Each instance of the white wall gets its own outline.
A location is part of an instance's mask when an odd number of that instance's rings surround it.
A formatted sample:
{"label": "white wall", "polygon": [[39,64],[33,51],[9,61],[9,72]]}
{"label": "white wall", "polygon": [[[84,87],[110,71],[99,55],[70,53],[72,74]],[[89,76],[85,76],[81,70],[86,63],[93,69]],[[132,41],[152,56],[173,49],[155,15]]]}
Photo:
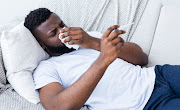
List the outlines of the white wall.
{"label": "white wall", "polygon": [[8,23],[8,21],[17,16],[22,16],[26,14],[27,15],[30,11],[31,10],[32,10],[36,7],[40,0],[0,0],[0,25],[3,25]]}

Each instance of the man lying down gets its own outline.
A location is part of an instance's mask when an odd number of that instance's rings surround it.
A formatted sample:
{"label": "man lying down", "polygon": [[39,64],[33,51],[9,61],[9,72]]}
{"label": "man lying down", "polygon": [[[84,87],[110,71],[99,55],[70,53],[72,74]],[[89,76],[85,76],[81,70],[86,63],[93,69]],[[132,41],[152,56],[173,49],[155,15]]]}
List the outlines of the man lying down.
{"label": "man lying down", "polygon": [[[54,13],[45,8],[41,8],[30,12],[25,19],[25,23],[24,24],[32,33],[45,51],[49,53],[52,57],[45,61],[42,61],[37,68],[34,73],[35,88],[39,91],[41,103],[48,110],[79,110],[83,105],[87,105],[89,109],[96,110],[153,110],[155,109],[160,110],[175,110],[180,109],[180,97],[179,99],[180,91],[180,66],[172,66],[168,65],[151,67],[152,68],[141,68],[141,66],[146,65],[148,62],[147,56],[137,44],[124,42],[118,35],[126,33],[124,31],[116,29],[120,27],[119,25],[115,25],[107,29],[106,33],[103,33],[101,39],[95,37],[87,33],[80,28],[76,27],[67,27],[59,17]],[[67,48],[59,39],[60,32],[64,33],[60,38],[66,38],[64,42],[71,45],[76,44],[82,46],[76,50]]]}

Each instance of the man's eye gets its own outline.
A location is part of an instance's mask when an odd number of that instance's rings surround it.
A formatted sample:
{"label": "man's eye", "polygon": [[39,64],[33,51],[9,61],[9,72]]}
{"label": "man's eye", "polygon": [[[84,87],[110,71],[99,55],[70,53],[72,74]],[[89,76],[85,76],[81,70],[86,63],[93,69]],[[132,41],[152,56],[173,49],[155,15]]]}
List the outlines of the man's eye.
{"label": "man's eye", "polygon": [[53,30],[51,36],[52,37],[56,35],[57,33],[57,31],[55,30]]}

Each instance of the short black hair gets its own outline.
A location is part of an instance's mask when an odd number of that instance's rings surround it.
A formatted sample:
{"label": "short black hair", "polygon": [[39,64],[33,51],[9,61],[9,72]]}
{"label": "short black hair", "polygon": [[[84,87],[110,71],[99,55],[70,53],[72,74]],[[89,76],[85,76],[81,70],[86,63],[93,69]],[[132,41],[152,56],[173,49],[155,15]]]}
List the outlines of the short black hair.
{"label": "short black hair", "polygon": [[27,15],[25,19],[24,26],[30,30],[32,34],[33,32],[34,34],[34,32],[36,28],[37,27],[47,20],[53,12],[52,13],[49,9],[45,8],[39,8],[37,9],[32,11]]}

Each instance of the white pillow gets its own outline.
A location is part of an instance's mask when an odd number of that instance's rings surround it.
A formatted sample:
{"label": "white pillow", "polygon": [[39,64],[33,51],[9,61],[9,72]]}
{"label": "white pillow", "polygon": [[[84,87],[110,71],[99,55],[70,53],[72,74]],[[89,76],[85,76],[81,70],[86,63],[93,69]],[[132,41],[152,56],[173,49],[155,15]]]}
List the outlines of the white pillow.
{"label": "white pillow", "polygon": [[180,64],[180,8],[168,6],[163,6],[165,7],[162,7],[160,16],[155,34],[153,42],[149,56],[149,62],[148,66],[153,66],[159,64],[161,65],[166,64],[170,64],[175,65]]}
{"label": "white pillow", "polygon": [[9,82],[18,94],[20,95],[30,102],[37,104],[39,101],[40,103],[39,95],[37,91],[35,91],[35,88],[33,80],[32,74],[34,70],[37,66],[39,62],[48,58],[49,58],[49,55],[44,51],[31,33],[23,24],[25,22],[23,22],[11,30],[7,31],[3,31],[1,39],[1,43],[3,58],[5,66],[5,68],[7,71],[6,75]]}

